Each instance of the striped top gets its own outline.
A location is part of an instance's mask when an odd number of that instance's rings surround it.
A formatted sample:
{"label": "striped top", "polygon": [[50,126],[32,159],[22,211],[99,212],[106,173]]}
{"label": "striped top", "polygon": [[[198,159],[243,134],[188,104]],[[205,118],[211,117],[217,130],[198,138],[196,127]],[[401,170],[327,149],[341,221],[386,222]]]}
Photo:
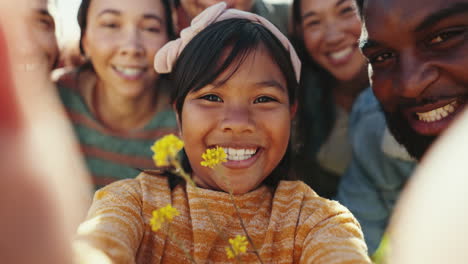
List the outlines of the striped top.
{"label": "striped top", "polygon": [[[181,183],[171,189],[167,177],[142,173],[137,178],[114,183],[96,192],[87,220],[80,225],[74,244],[75,257],[78,263],[190,263],[189,259],[180,248],[179,243],[189,250],[197,263],[230,263],[235,262],[227,259],[225,248],[228,244],[216,231],[205,210],[204,200],[212,213],[216,226],[222,230],[227,237],[232,238],[238,235],[244,235],[233,206],[227,193],[198,188],[198,192],[192,187]],[[370,263],[360,226],[351,213],[337,202],[321,198],[305,184],[299,181],[281,181],[275,191],[266,186],[262,186],[252,192],[235,196],[235,200],[240,209],[241,216],[251,237],[264,263]],[[170,236],[164,231],[153,232],[149,224],[153,210],[166,206],[169,203],[181,213],[174,218],[169,227]],[[242,263],[258,263],[255,255],[249,251],[241,256]],[[253,248],[249,244],[248,251]]]}
{"label": "striped top", "polygon": [[150,148],[153,144],[155,140],[168,133],[175,133],[177,124],[175,114],[171,109],[161,111],[151,119],[147,125],[142,129],[128,132],[116,132],[102,125],[93,115],[80,93],[75,89],[59,85],[59,95],[66,109],[73,126],[75,133],[78,138],[82,152],[96,188],[99,188],[117,180],[136,177],[140,171],[136,168],[145,169],[155,168],[152,158],[153,153]]}

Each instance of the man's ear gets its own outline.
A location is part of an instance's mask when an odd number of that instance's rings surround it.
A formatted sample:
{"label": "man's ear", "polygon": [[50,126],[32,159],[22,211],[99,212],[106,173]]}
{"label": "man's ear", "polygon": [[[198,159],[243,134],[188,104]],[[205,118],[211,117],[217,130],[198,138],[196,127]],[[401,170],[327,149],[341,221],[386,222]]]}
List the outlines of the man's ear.
{"label": "man's ear", "polygon": [[295,119],[294,118],[297,112],[298,106],[298,104],[297,99],[290,107],[290,115],[291,119]]}

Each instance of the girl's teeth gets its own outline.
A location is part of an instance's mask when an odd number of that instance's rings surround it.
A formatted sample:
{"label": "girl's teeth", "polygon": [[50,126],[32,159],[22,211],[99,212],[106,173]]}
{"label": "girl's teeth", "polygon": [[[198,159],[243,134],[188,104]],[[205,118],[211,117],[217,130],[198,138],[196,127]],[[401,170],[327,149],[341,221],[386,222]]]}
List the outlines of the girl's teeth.
{"label": "girl's teeth", "polygon": [[250,158],[256,153],[256,149],[240,149],[228,148],[224,148],[227,155],[227,159],[230,160],[238,161],[245,160]]}
{"label": "girl's teeth", "polygon": [[458,105],[458,101],[453,101],[453,102],[444,106],[427,112],[421,113],[416,113],[419,119],[420,120],[424,122],[432,122],[440,120],[444,118],[449,115],[449,114],[454,112]]}

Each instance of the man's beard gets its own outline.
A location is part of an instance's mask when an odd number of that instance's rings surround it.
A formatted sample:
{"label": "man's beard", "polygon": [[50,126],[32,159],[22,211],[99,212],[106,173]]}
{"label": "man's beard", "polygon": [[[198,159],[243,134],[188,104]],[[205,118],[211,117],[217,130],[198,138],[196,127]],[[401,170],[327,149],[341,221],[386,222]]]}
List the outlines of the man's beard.
{"label": "man's beard", "polygon": [[412,129],[406,118],[402,115],[401,111],[397,111],[392,113],[390,112],[383,111],[385,115],[387,123],[388,128],[398,142],[403,145],[411,156],[418,160],[420,160],[431,145],[435,141],[438,136],[428,136],[419,134]]}

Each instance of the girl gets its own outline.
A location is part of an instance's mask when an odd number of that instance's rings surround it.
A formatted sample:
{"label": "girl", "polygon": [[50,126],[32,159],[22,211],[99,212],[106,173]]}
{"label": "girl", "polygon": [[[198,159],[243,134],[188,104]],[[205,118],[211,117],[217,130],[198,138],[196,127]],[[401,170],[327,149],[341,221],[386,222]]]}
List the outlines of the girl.
{"label": "girl", "polygon": [[[224,263],[228,261],[225,250],[228,243],[216,230],[220,230],[229,238],[244,234],[229,194],[231,187],[242,221],[251,238],[260,258],[266,263],[369,263],[360,227],[351,214],[339,204],[319,197],[305,183],[287,180],[287,162],[291,123],[295,110],[296,89],[300,71],[300,63],[288,40],[271,23],[254,14],[226,8],[226,3],[219,3],[207,9],[192,21],[192,25],[181,33],[181,38],[166,45],[156,56],[155,65],[158,72],[167,72],[176,83],[172,101],[178,116],[180,132],[185,144],[184,151],[187,161],[187,170],[199,187],[189,186],[166,173],[141,173],[136,179],[121,181],[108,186],[97,192],[87,220],[79,229],[75,247],[77,255],[85,263],[95,263],[93,258],[101,258],[111,263],[187,263],[191,260],[178,245],[186,247],[196,263]],[[171,205],[181,213],[169,224],[171,234],[151,231],[150,220],[152,211],[166,206]],[[216,146],[224,147],[228,160],[214,170],[201,165],[202,153]],[[259,260],[255,254],[249,251],[239,257],[245,263]],[[209,210],[214,221],[210,221],[205,205]]]}
{"label": "girl", "polygon": [[351,159],[351,148],[348,139],[348,121],[353,103],[358,94],[369,85],[364,58],[360,53],[357,44],[361,29],[361,23],[355,11],[353,0],[295,0],[293,3],[294,39],[300,52],[300,56],[304,64],[301,85],[300,108],[298,112],[299,127],[298,136],[301,156],[297,159],[301,171],[309,173],[301,175],[302,179],[321,195],[331,198],[336,193],[337,183],[347,167]]}
{"label": "girl", "polygon": [[80,49],[89,61],[78,70],[63,77],[59,82],[61,98],[69,113],[96,187],[102,186],[119,179],[134,177],[138,172],[137,168],[152,168],[151,153],[147,145],[162,135],[175,131],[176,125],[175,115],[170,108],[168,98],[163,90],[164,83],[159,81],[158,75],[152,67],[154,55],[173,35],[169,4],[167,0],[139,0],[135,1],[117,0],[113,1],[97,0],[83,0],[79,10],[78,19],[81,30]]}

